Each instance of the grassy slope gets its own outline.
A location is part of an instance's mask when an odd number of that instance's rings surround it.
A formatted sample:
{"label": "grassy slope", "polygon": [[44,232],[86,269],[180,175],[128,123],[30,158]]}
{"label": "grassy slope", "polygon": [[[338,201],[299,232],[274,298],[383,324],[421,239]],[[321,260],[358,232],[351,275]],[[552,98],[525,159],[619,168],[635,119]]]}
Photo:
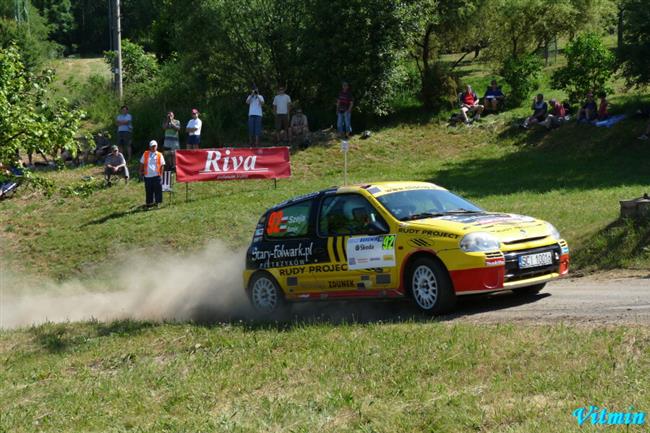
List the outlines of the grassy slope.
{"label": "grassy slope", "polygon": [[[388,126],[365,141],[354,139],[350,158],[351,182],[391,179],[431,180],[462,194],[488,209],[528,214],[551,221],[558,227],[579,254],[600,231],[617,220],[619,199],[635,197],[649,189],[650,173],[647,169],[650,146],[634,138],[643,127],[643,121],[627,120],[611,129],[572,124],[551,132],[504,129],[501,117],[487,117],[481,126],[449,130],[438,124]],[[61,278],[83,275],[85,271],[121,251],[150,245],[151,249],[161,246],[172,251],[185,251],[199,248],[208,239],[219,239],[236,248],[247,244],[256,220],[265,208],[294,195],[337,184],[342,181],[341,155],[336,144],[331,142],[292,155],[293,178],[278,182],[278,188],[273,190],[271,181],[260,181],[192,184],[190,202],[184,202],[184,188],[180,187],[174,204],[152,212],[143,212],[138,209],[143,200],[143,185],[136,182],[101,190],[86,198],[64,198],[57,193],[50,199],[37,195],[25,194],[2,203],[2,239],[9,268],[22,272],[37,270],[43,275]],[[607,263],[598,263],[599,267],[620,266],[649,268],[650,256],[640,246]],[[88,167],[47,175],[61,185],[78,182],[81,177],[90,174],[99,176],[100,168]],[[581,267],[590,267],[600,251],[593,251],[580,262]],[[148,240],[157,232],[163,232],[153,244]]]}
{"label": "grassy slope", "polygon": [[[650,375],[649,328],[596,328],[565,326],[453,325],[431,322],[379,323],[360,325],[301,324],[284,328],[269,327],[253,328],[235,324],[211,327],[120,322],[109,324],[47,325],[17,334],[0,334],[0,360],[3,364],[0,431],[89,432],[147,431],[156,432],[443,432],[568,432],[601,431],[588,425],[579,428],[571,412],[590,403],[620,412],[632,406],[641,411],[650,407],[647,379]],[[629,432],[645,431],[640,426],[630,426]]]}

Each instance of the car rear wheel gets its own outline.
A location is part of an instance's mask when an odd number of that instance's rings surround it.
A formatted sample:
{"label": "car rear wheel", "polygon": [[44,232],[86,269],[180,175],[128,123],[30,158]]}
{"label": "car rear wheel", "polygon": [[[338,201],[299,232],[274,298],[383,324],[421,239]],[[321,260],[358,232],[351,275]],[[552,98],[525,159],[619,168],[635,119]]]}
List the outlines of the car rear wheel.
{"label": "car rear wheel", "polygon": [[253,275],[250,281],[248,290],[251,303],[253,307],[256,311],[265,315],[269,315],[280,311],[285,304],[285,300],[283,294],[274,278],[269,274],[265,272],[260,272]]}
{"label": "car rear wheel", "polygon": [[418,307],[422,310],[430,314],[440,314],[448,312],[454,308],[456,301],[456,297],[449,278],[446,271],[440,263],[430,258],[419,258],[413,262],[409,278],[410,290],[411,296]]}
{"label": "car rear wheel", "polygon": [[519,288],[513,289],[514,294],[525,295],[533,295],[538,293],[545,287],[546,283],[540,283],[542,284],[533,285]]}

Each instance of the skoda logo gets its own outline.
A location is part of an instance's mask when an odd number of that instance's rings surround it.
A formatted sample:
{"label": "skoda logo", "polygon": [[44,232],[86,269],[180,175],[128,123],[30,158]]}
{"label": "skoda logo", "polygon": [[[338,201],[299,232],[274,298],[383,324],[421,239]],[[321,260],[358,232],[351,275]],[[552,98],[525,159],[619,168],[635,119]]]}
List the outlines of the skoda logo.
{"label": "skoda logo", "polygon": [[520,229],[520,233],[523,237],[524,236],[528,233],[526,231],[522,229],[521,231]]}

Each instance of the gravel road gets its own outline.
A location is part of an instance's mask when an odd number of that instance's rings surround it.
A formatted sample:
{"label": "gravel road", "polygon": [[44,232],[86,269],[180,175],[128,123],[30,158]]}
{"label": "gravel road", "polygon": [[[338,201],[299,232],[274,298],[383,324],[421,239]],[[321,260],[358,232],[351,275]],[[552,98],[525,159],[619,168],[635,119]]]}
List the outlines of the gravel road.
{"label": "gravel road", "polygon": [[[438,319],[447,322],[496,323],[548,323],[567,322],[597,325],[602,324],[628,324],[650,325],[650,271],[613,271],[580,277],[574,276],[549,283],[539,294],[530,296],[516,295],[510,292],[459,298],[457,309],[452,313]],[[362,323],[431,320],[427,315],[421,314],[411,302],[332,302],[296,304],[292,310],[293,320],[319,320],[333,323],[354,322]]]}
{"label": "gravel road", "polygon": [[650,272],[623,272],[619,271],[564,279],[550,283],[537,295],[526,297],[517,296],[508,292],[464,300],[460,304],[457,313],[447,317],[452,320],[479,322],[515,322],[519,321],[547,323],[561,321],[575,321],[598,324],[650,324]]}

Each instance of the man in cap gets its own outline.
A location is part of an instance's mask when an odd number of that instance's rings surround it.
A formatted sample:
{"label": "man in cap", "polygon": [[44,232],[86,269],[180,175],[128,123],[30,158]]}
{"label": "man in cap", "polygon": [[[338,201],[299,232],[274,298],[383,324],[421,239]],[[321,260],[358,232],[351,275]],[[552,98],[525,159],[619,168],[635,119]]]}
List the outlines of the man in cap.
{"label": "man in cap", "polygon": [[153,139],[149,144],[149,150],[145,151],[140,160],[140,174],[144,177],[146,197],[146,207],[162,203],[162,175],[165,164],[164,156],[157,149],[157,142]]}
{"label": "man in cap", "polygon": [[187,149],[200,149],[200,143],[202,122],[199,118],[199,111],[195,108],[191,110],[191,114],[192,118],[188,123],[186,127],[186,131],[188,134]]}
{"label": "man in cap", "polygon": [[110,186],[111,184],[111,176],[123,176],[128,184],[129,177],[129,173],[124,156],[119,150],[118,145],[111,145],[111,152],[105,159],[105,168],[104,172],[107,184]]}

